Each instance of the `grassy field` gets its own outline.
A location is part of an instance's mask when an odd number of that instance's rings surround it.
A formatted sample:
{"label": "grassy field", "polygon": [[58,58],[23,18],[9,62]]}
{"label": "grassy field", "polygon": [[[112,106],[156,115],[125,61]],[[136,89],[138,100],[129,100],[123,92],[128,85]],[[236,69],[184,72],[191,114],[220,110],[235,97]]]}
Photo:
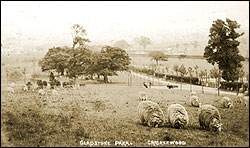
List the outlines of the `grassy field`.
{"label": "grassy field", "polygon": [[[189,91],[179,90],[146,89],[141,86],[143,80],[133,78],[133,86],[128,86],[127,82],[128,78],[128,73],[120,73],[120,75],[111,77],[113,84],[90,84],[83,87],[79,90],[69,89],[59,89],[59,96],[55,97],[48,93],[48,97],[40,99],[37,92],[24,92],[20,90],[13,94],[10,94],[1,89],[1,146],[60,146],[68,146],[77,147],[90,145],[81,145],[80,141],[97,141],[102,142],[106,141],[110,142],[110,146],[122,146],[120,145],[115,145],[115,141],[127,141],[128,146],[155,146],[148,144],[154,141],[184,141],[185,145],[164,144],[160,145],[165,147],[172,146],[185,146],[189,147],[242,146],[249,147],[249,108],[237,103],[233,109],[225,109],[216,101],[222,97],[211,94],[203,94],[198,91],[198,96],[201,98],[202,104],[211,104],[216,106],[221,113],[223,126],[220,135],[199,128],[197,109],[189,105]],[[153,128],[142,125],[139,121],[137,113],[137,107],[140,102],[138,92],[145,91],[148,95],[150,100],[158,103],[166,115],[167,108],[170,104],[175,103],[181,104],[187,109],[190,120],[189,126],[185,129],[176,129],[170,128],[168,124],[160,128]],[[236,96],[228,96],[233,98]]]}

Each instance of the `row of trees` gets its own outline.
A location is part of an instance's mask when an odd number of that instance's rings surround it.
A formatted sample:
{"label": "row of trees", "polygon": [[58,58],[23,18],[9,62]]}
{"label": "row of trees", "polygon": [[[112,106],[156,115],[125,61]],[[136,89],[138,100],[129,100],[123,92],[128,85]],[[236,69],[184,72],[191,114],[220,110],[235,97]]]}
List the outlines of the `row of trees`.
{"label": "row of trees", "polygon": [[80,76],[84,75],[90,77],[92,80],[94,75],[103,76],[105,82],[108,82],[108,76],[117,75],[117,71],[123,71],[128,70],[128,66],[131,60],[126,51],[116,47],[106,46],[101,49],[101,52],[93,52],[89,49],[85,47],[70,48],[68,47],[61,47],[51,48],[46,54],[43,59],[39,61],[39,65],[43,71],[47,71],[54,70],[61,75],[67,74],[66,76],[75,80]]}
{"label": "row of trees", "polygon": [[[228,82],[233,82],[238,80],[243,81],[244,73],[241,62],[245,60],[243,56],[240,55],[238,47],[241,43],[236,39],[244,35],[245,32],[239,33],[235,30],[240,28],[240,24],[227,18],[225,23],[223,20],[218,19],[214,21],[210,30],[208,45],[205,47],[204,56],[208,62],[213,65],[217,64],[219,69],[213,68],[210,72],[213,78],[215,78],[219,85],[220,82],[220,78],[222,78]],[[158,61],[162,60],[166,61],[167,59],[164,53],[159,52],[149,53],[149,56],[156,61],[156,65],[158,66]],[[187,71],[182,64],[179,68],[176,64],[173,68],[177,75],[179,71],[182,77],[187,73],[192,74],[193,70],[190,66]],[[207,79],[207,73],[206,69],[205,71],[200,71],[199,76],[202,80],[205,74]],[[194,67],[196,73],[196,77],[198,76],[197,69],[199,67]]]}
{"label": "row of trees", "polygon": [[76,24],[72,27],[73,33],[73,44],[72,48],[64,46],[65,47],[56,47],[49,49],[43,59],[39,61],[39,65],[43,71],[47,71],[54,70],[61,75],[66,74],[67,77],[76,80],[80,76],[84,75],[90,77],[92,80],[94,75],[101,76],[103,76],[105,84],[108,82],[108,76],[117,75],[117,71],[123,71],[128,70],[128,66],[131,60],[126,51],[118,47],[106,46],[102,47],[101,51],[95,52],[89,49],[85,44],[91,41],[85,37],[86,35],[86,31],[81,25]]}

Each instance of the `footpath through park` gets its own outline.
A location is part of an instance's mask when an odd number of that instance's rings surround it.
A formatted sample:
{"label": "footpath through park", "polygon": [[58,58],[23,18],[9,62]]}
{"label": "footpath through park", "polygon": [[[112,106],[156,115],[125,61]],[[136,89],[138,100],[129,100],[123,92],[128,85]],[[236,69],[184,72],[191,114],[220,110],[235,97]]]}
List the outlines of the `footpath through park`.
{"label": "footpath through park", "polygon": [[[158,85],[154,85],[150,88],[157,89],[169,89],[169,88],[165,86],[169,85],[174,85],[179,87],[177,88],[172,88],[175,89],[179,89],[181,88],[181,84],[179,83],[172,82],[159,78],[155,78],[151,76],[149,76],[145,74],[141,74],[133,72],[131,72],[132,76],[135,76],[141,78],[145,80],[145,82],[149,82],[149,81],[153,83],[154,84],[160,84],[157,86]],[[218,92],[217,88],[214,88],[203,86],[204,93],[207,93],[218,94]],[[195,91],[202,91],[202,86],[196,85],[191,85],[192,90]],[[222,95],[220,94],[236,95],[236,92],[232,92],[219,90],[219,94]],[[190,90],[190,84],[182,83],[182,89],[185,90]]]}

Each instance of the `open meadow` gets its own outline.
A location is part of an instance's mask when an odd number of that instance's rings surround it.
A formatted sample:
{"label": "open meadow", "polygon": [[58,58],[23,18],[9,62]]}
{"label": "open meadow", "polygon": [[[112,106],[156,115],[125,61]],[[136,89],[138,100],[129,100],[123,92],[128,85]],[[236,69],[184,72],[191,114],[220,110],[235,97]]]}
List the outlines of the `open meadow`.
{"label": "open meadow", "polygon": [[[58,88],[59,96],[53,96],[49,90],[47,96],[40,99],[37,91],[30,91],[26,92],[19,90],[12,94],[1,89],[1,146],[54,146],[71,146],[75,147],[88,146],[80,142],[94,141],[103,142],[108,141],[110,145],[93,145],[95,146],[122,146],[121,143],[115,145],[115,141],[120,141],[127,142],[127,146],[157,146],[152,144],[156,141],[182,141],[181,145],[175,144],[160,144],[159,146],[169,147],[182,146],[192,147],[239,146],[249,147],[249,106],[246,107],[242,104],[235,104],[234,108],[230,109],[222,108],[218,101],[222,96],[211,94],[198,92],[202,104],[211,104],[217,107],[221,114],[223,126],[222,127],[222,132],[218,135],[212,132],[200,129],[197,112],[198,108],[189,106],[189,91],[174,89],[170,90],[164,89],[142,88],[142,80],[138,78],[133,78],[132,86],[128,86],[128,75],[125,71],[117,76],[110,77],[113,83],[109,84],[88,84],[78,89],[70,89]],[[138,91],[144,91],[148,94],[149,100],[156,102],[160,105],[165,115],[170,104],[179,103],[185,107],[189,116],[190,122],[187,128],[183,129],[177,129],[171,128],[167,122],[164,127],[157,128],[147,127],[139,122],[137,107],[140,104]],[[226,95],[234,99],[235,96]]]}

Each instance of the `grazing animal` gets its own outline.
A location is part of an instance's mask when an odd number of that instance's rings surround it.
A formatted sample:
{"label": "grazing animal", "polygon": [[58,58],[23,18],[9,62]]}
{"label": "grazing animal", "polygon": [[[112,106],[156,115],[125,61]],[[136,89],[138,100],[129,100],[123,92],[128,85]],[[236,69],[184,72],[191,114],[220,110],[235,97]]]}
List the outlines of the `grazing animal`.
{"label": "grazing animal", "polygon": [[244,95],[242,94],[238,94],[235,99],[235,103],[242,103],[243,101]]}
{"label": "grazing animal", "polygon": [[206,104],[208,105],[202,105],[199,110],[199,119],[200,127],[206,129],[213,131],[221,132],[221,125],[222,127],[221,120],[221,116],[218,110],[215,106],[210,105]]}
{"label": "grazing animal", "polygon": [[139,94],[139,100],[142,101],[146,101],[148,98],[147,94],[143,91],[140,91]]}
{"label": "grazing animal", "polygon": [[190,96],[197,96],[197,93],[194,91],[193,90],[190,94]]}
{"label": "grazing animal", "polygon": [[244,104],[246,107],[249,103],[249,96],[245,96],[243,97],[244,103]]}
{"label": "grazing animal", "polygon": [[14,92],[14,88],[10,87],[7,87],[7,92],[15,93]]}
{"label": "grazing animal", "polygon": [[168,85],[170,84],[167,85],[168,89],[171,89],[175,86],[171,85]]}
{"label": "grazing animal", "polygon": [[198,107],[200,107],[201,106],[200,99],[199,97],[195,96],[190,96],[190,102],[191,106]]}
{"label": "grazing animal", "polygon": [[167,111],[167,115],[168,121],[171,125],[172,127],[177,128],[183,128],[187,126],[189,122],[189,118],[188,114],[186,110],[182,105],[178,104],[172,104],[168,107]]}
{"label": "grazing animal", "polygon": [[233,103],[231,99],[232,98],[227,97],[223,97],[222,99],[222,103],[223,107],[228,108],[232,108],[233,107]]}
{"label": "grazing animal", "polygon": [[59,95],[57,90],[53,89],[52,92],[53,95],[57,95],[58,96]]}
{"label": "grazing animal", "polygon": [[247,106],[249,98],[246,94],[238,94],[235,99],[235,103],[241,103],[239,104],[244,103],[245,106]]}
{"label": "grazing animal", "polygon": [[39,89],[38,91],[39,95],[45,95],[45,91],[43,89]]}
{"label": "grazing animal", "polygon": [[14,88],[15,87],[15,83],[14,82],[10,84],[10,87]]}
{"label": "grazing animal", "polygon": [[144,124],[148,125],[150,127],[158,127],[163,126],[163,125],[165,121],[163,112],[159,105],[157,103],[150,101],[142,101],[138,106],[138,113],[140,121]]}
{"label": "grazing animal", "polygon": [[148,88],[148,86],[146,82],[144,82],[143,85],[145,88]]}
{"label": "grazing animal", "polygon": [[28,91],[28,86],[24,86],[23,89],[24,91]]}

